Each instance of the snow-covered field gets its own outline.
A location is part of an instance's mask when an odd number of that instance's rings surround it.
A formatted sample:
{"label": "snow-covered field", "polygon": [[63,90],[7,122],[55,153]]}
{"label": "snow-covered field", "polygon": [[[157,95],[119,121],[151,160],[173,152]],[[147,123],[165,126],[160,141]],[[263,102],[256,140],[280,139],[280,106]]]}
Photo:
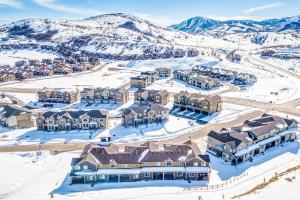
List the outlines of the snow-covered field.
{"label": "snow-covered field", "polygon": [[266,61],[267,61],[274,64],[278,65],[284,69],[288,70],[294,73],[300,74],[300,59],[287,59],[271,58],[267,58]]}
{"label": "snow-covered field", "polygon": [[[0,197],[3,199],[42,200],[51,198],[50,194],[53,193],[54,199],[68,199],[72,200],[87,199],[103,199],[107,200],[128,199],[150,200],[155,199],[193,199],[198,200],[200,195],[203,200],[210,200],[229,199],[234,196],[245,192],[273,176],[275,172],[279,173],[300,164],[300,159],[299,141],[295,142],[289,142],[281,146],[267,150],[265,155],[259,155],[255,157],[253,162],[247,162],[237,166],[232,166],[225,163],[219,158],[211,156],[211,168],[212,170],[209,185],[214,186],[218,185],[219,188],[209,189],[198,189],[203,184],[196,182],[189,183],[185,181],[155,181],[128,183],[112,183],[98,184],[93,187],[89,185],[69,185],[69,180],[67,174],[70,169],[70,162],[72,157],[77,157],[80,152],[67,152],[56,155],[52,155],[47,152],[35,153],[37,152],[25,153],[1,153],[0,158],[1,162],[0,171],[6,173],[0,173],[0,180],[6,180],[0,182]],[[262,199],[267,200],[298,199],[300,194],[298,189],[299,185],[300,172],[296,171],[291,173],[268,186],[267,188],[250,195],[244,197],[239,199]],[[290,178],[295,176],[295,180],[291,182],[285,180],[286,176]],[[278,194],[274,196],[274,191]],[[219,185],[223,183],[223,187]]]}
{"label": "snow-covered field", "polygon": [[283,103],[291,101],[300,98],[300,81],[294,78],[290,77],[275,77],[267,78],[268,77],[264,78],[258,79],[257,83],[256,83],[251,87],[246,89],[245,91],[233,92],[223,94],[223,96],[232,97],[244,98],[263,102],[268,103],[270,102],[275,103]]}
{"label": "snow-covered field", "polygon": [[40,60],[45,59],[53,59],[59,56],[57,55],[49,52],[43,51],[31,50],[27,50],[23,49],[25,50],[4,50],[0,51],[0,65],[11,65],[13,66],[17,61],[24,60],[36,59]]}

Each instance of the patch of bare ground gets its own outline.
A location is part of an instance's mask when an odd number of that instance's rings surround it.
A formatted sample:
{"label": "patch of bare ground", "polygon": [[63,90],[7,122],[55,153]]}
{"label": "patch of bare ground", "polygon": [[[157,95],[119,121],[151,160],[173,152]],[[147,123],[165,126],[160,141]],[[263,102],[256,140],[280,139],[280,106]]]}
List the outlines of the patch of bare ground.
{"label": "patch of bare ground", "polygon": [[[292,172],[296,171],[300,169],[300,165],[297,165],[297,166],[290,168],[285,171],[278,174],[279,173],[275,173],[275,175],[267,181],[264,180],[264,182],[258,185],[257,185],[248,191],[244,193],[237,195],[234,196],[230,199],[236,199],[250,194],[254,193],[259,190],[261,190],[265,188],[272,183],[277,181],[280,178],[287,175]],[[285,178],[286,181],[292,182],[295,177],[291,177],[293,178]]]}

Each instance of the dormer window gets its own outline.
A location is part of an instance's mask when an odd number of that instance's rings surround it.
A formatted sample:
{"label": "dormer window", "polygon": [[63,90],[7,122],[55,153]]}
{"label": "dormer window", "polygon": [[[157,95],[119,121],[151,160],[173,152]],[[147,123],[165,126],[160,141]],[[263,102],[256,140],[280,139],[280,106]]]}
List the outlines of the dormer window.
{"label": "dormer window", "polygon": [[116,164],[111,164],[111,168],[116,168]]}
{"label": "dormer window", "polygon": [[193,166],[198,167],[198,162],[194,162],[193,165]]}
{"label": "dormer window", "polygon": [[166,166],[172,166],[172,161],[167,161],[166,164]]}

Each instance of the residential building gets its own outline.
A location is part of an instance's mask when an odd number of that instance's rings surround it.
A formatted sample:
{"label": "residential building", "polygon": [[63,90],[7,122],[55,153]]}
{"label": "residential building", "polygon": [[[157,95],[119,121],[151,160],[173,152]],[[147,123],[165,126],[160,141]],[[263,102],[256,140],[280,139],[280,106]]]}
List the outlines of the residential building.
{"label": "residential building", "polygon": [[172,71],[170,68],[160,67],[161,68],[157,68],[155,69],[157,77],[162,78],[164,78],[171,77]]}
{"label": "residential building", "polygon": [[35,126],[35,120],[32,114],[32,113],[25,109],[12,105],[5,105],[1,107],[0,108],[0,124],[3,126],[11,128],[27,128]]}
{"label": "residential building", "polygon": [[80,93],[79,92],[77,89],[57,89],[43,88],[42,90],[38,91],[38,100],[39,102],[58,103],[63,103],[68,104],[76,102],[79,98]]}
{"label": "residential building", "polygon": [[134,93],[134,101],[136,104],[147,105],[151,103],[157,103],[155,104],[165,105],[168,103],[169,99],[169,94],[167,90],[147,90],[140,88]]}
{"label": "residential building", "polygon": [[222,84],[221,83],[219,80],[215,79],[205,76],[200,75],[196,72],[187,70],[175,70],[173,74],[174,78],[182,81],[187,83],[188,84],[201,89],[208,90],[213,88],[218,87]]}
{"label": "residential building", "polygon": [[130,182],[146,180],[146,181],[155,180],[176,180],[207,181],[208,183],[210,172],[210,168],[209,166],[210,160],[208,155],[203,155],[196,144],[190,141],[188,141],[182,144],[168,145],[170,144],[159,145],[158,143],[148,142],[139,146],[126,146],[123,148],[113,144],[106,146],[101,146],[93,143],[86,146],[82,152],[79,158],[72,158],[72,169],[70,174],[73,184],[78,183],[92,183],[115,182]]}
{"label": "residential building", "polygon": [[90,110],[88,111],[79,110],[75,111],[64,111],[58,112],[48,111],[43,113],[39,113],[37,120],[37,130],[54,131],[68,130],[77,129],[81,129],[85,130],[92,129],[106,129],[108,126],[108,112],[103,110]]}
{"label": "residential building", "polygon": [[186,110],[197,113],[205,115],[209,115],[215,112],[217,112],[221,111],[222,107],[222,100],[220,96],[221,95],[216,94],[208,95],[204,95],[196,93],[189,93],[186,91],[182,91],[177,94],[174,95],[174,107],[175,109],[179,109],[182,111]]}
{"label": "residential building", "polygon": [[140,75],[133,77],[130,78],[130,83],[131,87],[144,88],[145,88],[150,85],[156,80],[157,76],[155,71],[147,71],[145,72],[141,72]]}
{"label": "residential building", "polygon": [[127,127],[128,126],[134,126],[136,127],[140,125],[145,125],[149,124],[154,123],[160,124],[169,119],[168,113],[169,109],[164,107],[159,104],[152,104],[150,105],[132,105],[131,107],[127,108],[124,109],[122,115],[122,124]]}
{"label": "residential building", "polygon": [[210,131],[208,134],[208,141],[207,148],[212,151],[216,155],[222,157],[225,161],[229,162],[234,165],[241,163],[248,160],[252,160],[254,156],[260,153],[264,153],[268,148],[277,146],[282,143],[288,141],[292,141],[296,138],[297,128],[297,121],[290,119],[283,118],[266,114],[264,114],[259,118],[251,120],[247,120],[240,126],[229,129],[224,128],[218,132],[216,131]]}
{"label": "residential building", "polygon": [[5,82],[12,81],[16,80],[15,75],[13,72],[1,72],[0,75],[0,82]]}
{"label": "residential building", "polygon": [[215,67],[202,66],[198,66],[193,68],[193,71],[199,74],[199,75],[206,76],[223,81],[230,81],[237,85],[253,85],[257,80],[256,76],[252,74],[246,73],[242,73],[232,70],[231,70]]}
{"label": "residential building", "polygon": [[121,104],[119,105],[126,103],[129,99],[129,94],[128,90],[122,87],[120,88],[87,88],[83,89],[80,93],[81,97],[81,103],[87,103],[108,104]]}

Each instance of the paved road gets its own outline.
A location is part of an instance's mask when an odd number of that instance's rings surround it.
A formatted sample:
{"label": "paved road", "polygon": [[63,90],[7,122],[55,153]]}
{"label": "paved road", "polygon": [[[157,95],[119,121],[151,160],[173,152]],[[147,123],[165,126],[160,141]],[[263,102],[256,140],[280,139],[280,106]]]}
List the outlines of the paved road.
{"label": "paved road", "polygon": [[241,53],[244,57],[248,58],[251,61],[255,61],[253,62],[259,63],[266,66],[274,69],[281,72],[298,79],[300,79],[300,75],[292,72],[275,64],[270,63],[262,59],[252,56],[248,55],[245,53]]}
{"label": "paved road", "polygon": [[[195,140],[203,137],[207,135],[207,133],[211,130],[219,130],[225,127],[229,128],[230,127],[239,124],[243,123],[245,120],[255,118],[262,115],[264,113],[261,111],[256,111],[242,115],[235,119],[221,123],[209,123],[205,126],[201,128],[196,131],[187,133],[188,134],[180,135],[172,139],[160,140],[158,142],[163,144],[164,143],[170,143],[168,144],[177,143],[181,143],[185,141],[190,139]],[[78,150],[82,150],[86,143],[46,143],[44,144],[37,144],[23,145],[5,146],[1,146],[0,148],[0,152],[14,152],[35,151],[43,150],[56,151],[65,151]],[[125,145],[138,145],[145,142],[137,142],[133,143],[129,143]]]}
{"label": "paved road", "polygon": [[300,117],[300,110],[297,110],[296,108],[299,104],[300,106],[300,99],[299,99],[289,102],[282,104],[276,104],[266,103],[248,99],[236,98],[226,97],[222,97],[223,102],[233,104],[251,107],[260,109],[268,111],[276,111],[284,113],[291,115],[298,116]]}

